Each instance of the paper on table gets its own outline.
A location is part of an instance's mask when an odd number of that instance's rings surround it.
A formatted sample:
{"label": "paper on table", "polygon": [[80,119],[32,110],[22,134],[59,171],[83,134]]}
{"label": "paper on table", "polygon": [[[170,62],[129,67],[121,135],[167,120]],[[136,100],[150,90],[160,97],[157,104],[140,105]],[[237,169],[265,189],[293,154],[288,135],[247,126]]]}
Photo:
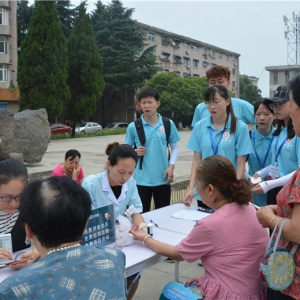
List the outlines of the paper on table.
{"label": "paper on table", "polygon": [[210,215],[209,213],[205,213],[200,211],[187,209],[184,209],[172,215],[172,217],[176,218],[181,219],[187,220],[194,221],[200,220],[209,215]]}

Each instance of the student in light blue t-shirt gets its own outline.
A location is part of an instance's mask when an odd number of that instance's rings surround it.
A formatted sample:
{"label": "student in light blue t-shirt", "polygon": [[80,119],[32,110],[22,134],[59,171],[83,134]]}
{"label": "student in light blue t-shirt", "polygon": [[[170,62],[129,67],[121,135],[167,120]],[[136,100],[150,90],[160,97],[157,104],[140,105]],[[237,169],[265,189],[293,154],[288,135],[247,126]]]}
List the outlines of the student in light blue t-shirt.
{"label": "student in light blue t-shirt", "polygon": [[211,116],[196,123],[188,142],[187,148],[194,151],[194,156],[191,169],[191,175],[189,187],[183,201],[186,206],[189,206],[189,199],[193,197],[194,193],[195,175],[197,164],[203,159],[209,156],[218,154],[227,157],[234,166],[237,171],[237,179],[240,179],[244,177],[245,164],[247,155],[252,153],[252,148],[247,125],[243,122],[235,117],[227,89],[221,85],[214,85],[208,89],[205,95],[205,102],[210,112]]}
{"label": "student in light blue t-shirt", "polygon": [[277,119],[277,127],[273,134],[274,136],[274,141],[272,144],[271,154],[272,154],[271,164],[263,169],[258,171],[254,176],[264,178],[266,175],[268,180],[260,183],[255,186],[252,191],[259,194],[267,193],[267,205],[276,204],[276,197],[283,185],[285,185],[297,169],[300,163],[300,138],[294,135],[295,133],[290,115],[289,94],[286,85],[280,85],[276,90],[273,98],[271,98],[272,102],[271,106],[273,109]]}
{"label": "student in light blue t-shirt", "polygon": [[[276,118],[273,110],[271,106],[272,101],[268,98],[264,98],[257,101],[254,106],[254,113],[257,125],[255,125],[254,129],[250,132],[250,136],[253,149],[253,153],[249,154],[248,158],[249,172],[245,174],[245,179],[248,179],[258,171],[271,164],[272,151],[272,145],[274,142],[274,138],[273,133],[275,129],[273,125],[272,125],[275,118]],[[253,203],[259,206],[265,206],[267,202],[267,195],[253,193]],[[263,179],[267,179],[266,177]]]}
{"label": "student in light blue t-shirt", "polygon": [[[216,84],[220,84],[229,89],[230,83],[230,75],[231,73],[229,69],[221,65],[217,65],[206,71],[206,74],[208,82],[208,86],[210,87]],[[253,115],[254,112],[253,107],[250,103],[244,100],[237,98],[231,98],[231,102],[233,107],[233,110],[236,117],[246,123],[255,124],[255,119]],[[197,122],[201,120],[210,116],[209,110],[205,103],[201,103],[196,107],[192,123],[193,128]]]}

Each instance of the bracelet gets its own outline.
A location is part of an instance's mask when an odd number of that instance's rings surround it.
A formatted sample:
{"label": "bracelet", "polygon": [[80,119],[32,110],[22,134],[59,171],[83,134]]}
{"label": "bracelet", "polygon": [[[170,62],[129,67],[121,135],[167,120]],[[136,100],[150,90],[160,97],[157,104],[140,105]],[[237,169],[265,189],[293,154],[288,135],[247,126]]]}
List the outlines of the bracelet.
{"label": "bracelet", "polygon": [[143,240],[143,246],[146,246],[145,242],[147,238],[152,237],[151,235],[147,235]]}
{"label": "bracelet", "polygon": [[269,226],[272,230],[273,228],[272,227],[272,223],[276,216],[277,215],[273,216],[273,217],[270,221]]}

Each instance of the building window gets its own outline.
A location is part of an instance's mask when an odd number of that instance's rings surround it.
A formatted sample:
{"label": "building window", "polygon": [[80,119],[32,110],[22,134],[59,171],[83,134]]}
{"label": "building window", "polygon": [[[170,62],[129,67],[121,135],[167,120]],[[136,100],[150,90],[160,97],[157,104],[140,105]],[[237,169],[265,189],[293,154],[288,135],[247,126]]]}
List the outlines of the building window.
{"label": "building window", "polygon": [[189,50],[189,45],[187,43],[183,43],[183,49],[185,50]]}
{"label": "building window", "polygon": [[183,64],[186,66],[190,65],[189,64],[189,59],[185,57],[183,59]]}
{"label": "building window", "polygon": [[234,55],[232,58],[232,63],[236,63],[236,59]]}
{"label": "building window", "polygon": [[192,46],[193,48],[193,53],[198,53],[199,49],[199,47],[197,46]]}
{"label": "building window", "polygon": [[193,62],[193,66],[194,68],[198,68],[199,61],[194,59]]}
{"label": "building window", "polygon": [[8,25],[8,10],[4,8],[0,8],[0,24],[3,25]]}
{"label": "building window", "polygon": [[183,72],[183,77],[186,78],[191,76],[191,74],[187,72]]}
{"label": "building window", "polygon": [[278,73],[276,70],[273,74],[273,84],[278,84]]}
{"label": "building window", "polygon": [[165,68],[167,69],[163,69],[164,74],[165,73],[169,73],[169,69]]}
{"label": "building window", "polygon": [[215,51],[214,50],[210,50],[209,56],[211,57],[215,57]]}
{"label": "building window", "polygon": [[285,71],[285,82],[288,82],[290,78],[290,74],[289,71]]}
{"label": "building window", "polygon": [[194,73],[193,76],[194,77],[200,77],[199,74]]}
{"label": "building window", "polygon": [[8,38],[4,36],[0,36],[0,53],[8,53]]}
{"label": "building window", "polygon": [[9,81],[8,76],[8,65],[4,64],[0,64],[0,82],[4,82],[5,80],[5,82]]}
{"label": "building window", "polygon": [[220,53],[218,53],[218,58],[221,59],[222,59],[222,54]]}
{"label": "building window", "polygon": [[205,61],[203,61],[202,64],[203,69],[207,69],[207,68],[209,65],[209,63]]}
{"label": "building window", "polygon": [[232,89],[234,90],[236,88],[235,81],[232,81]]}
{"label": "building window", "polygon": [[152,32],[148,32],[148,40],[153,41],[155,41],[155,33]]}
{"label": "building window", "polygon": [[206,56],[207,52],[207,49],[203,47],[202,50],[202,54],[205,54]]}
{"label": "building window", "polygon": [[226,55],[226,60],[229,61],[229,55]]}
{"label": "building window", "polygon": [[173,70],[174,73],[180,75],[180,71],[175,70],[174,72]]}
{"label": "building window", "polygon": [[162,36],[162,44],[165,45],[169,45],[170,43],[170,41],[168,37],[166,36]]}
{"label": "building window", "polygon": [[235,68],[232,68],[232,75],[235,76]]}

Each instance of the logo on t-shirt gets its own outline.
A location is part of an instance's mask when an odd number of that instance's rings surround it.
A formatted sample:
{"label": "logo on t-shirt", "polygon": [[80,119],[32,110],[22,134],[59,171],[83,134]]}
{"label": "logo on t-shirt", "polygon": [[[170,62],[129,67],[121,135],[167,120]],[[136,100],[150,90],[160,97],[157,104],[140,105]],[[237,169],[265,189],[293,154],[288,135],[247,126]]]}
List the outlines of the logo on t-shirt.
{"label": "logo on t-shirt", "polygon": [[224,132],[223,137],[224,139],[228,139],[230,137],[230,133],[228,132]]}
{"label": "logo on t-shirt", "polygon": [[163,132],[165,131],[165,130],[164,126],[160,126],[159,130]]}

